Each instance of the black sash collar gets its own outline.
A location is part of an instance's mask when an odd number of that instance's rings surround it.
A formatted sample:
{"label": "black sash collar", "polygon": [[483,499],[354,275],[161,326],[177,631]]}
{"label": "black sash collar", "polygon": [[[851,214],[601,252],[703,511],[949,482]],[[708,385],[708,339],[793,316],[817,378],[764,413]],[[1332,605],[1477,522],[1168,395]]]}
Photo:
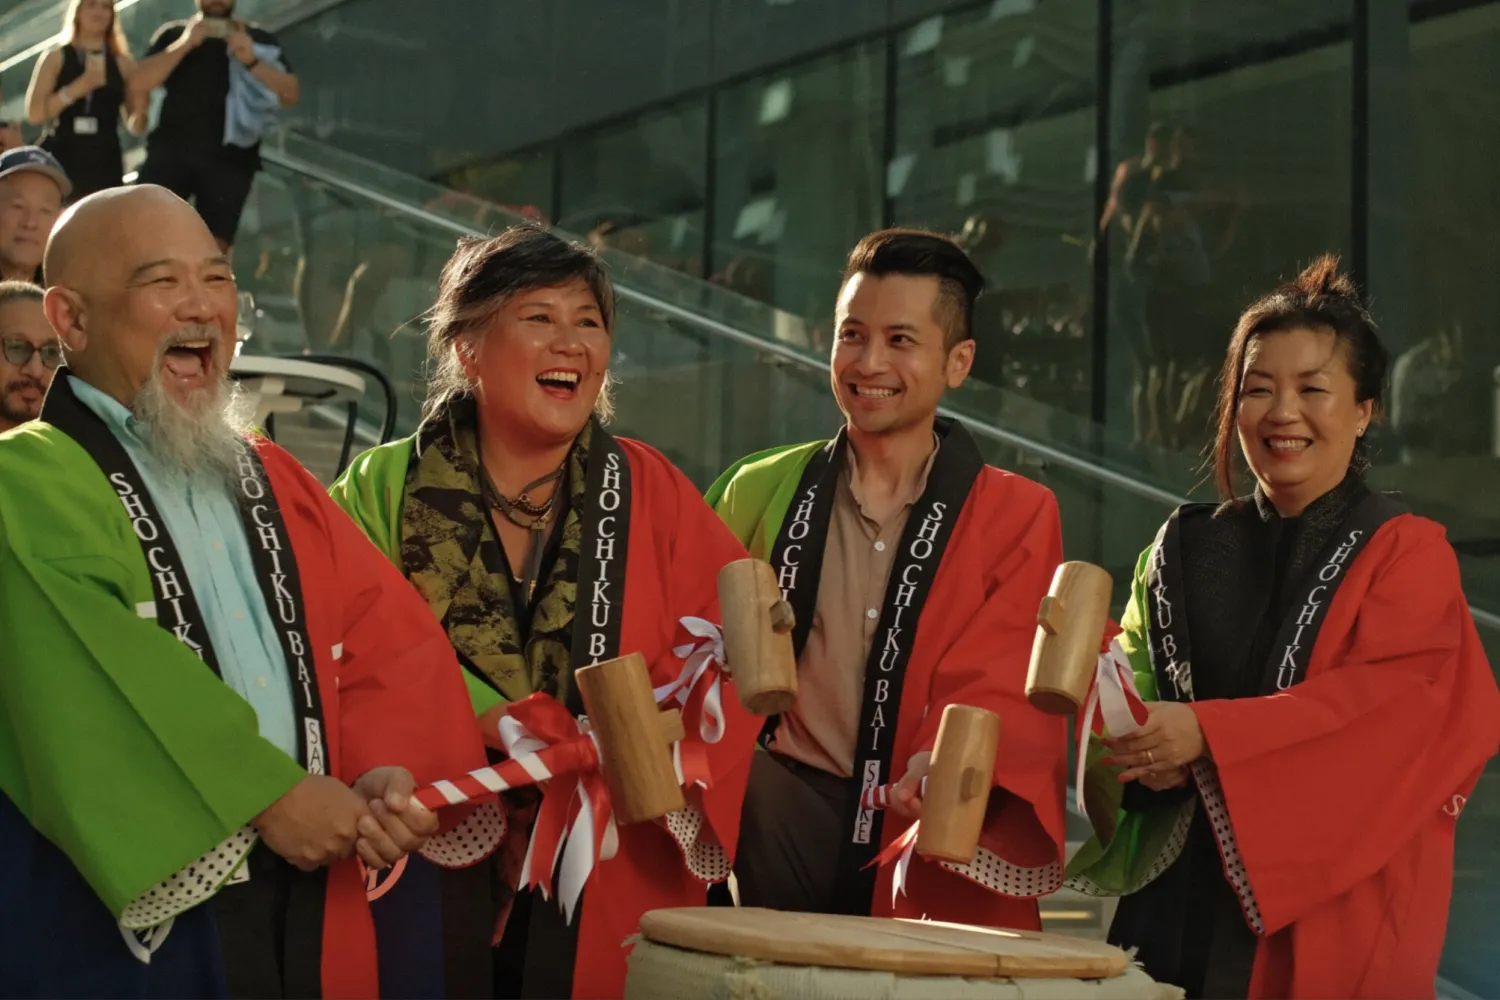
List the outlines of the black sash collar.
{"label": "black sash collar", "polygon": [[[958,422],[940,417],[935,427],[941,443],[922,495],[912,507],[895,556],[883,607],[866,664],[864,692],[855,750],[854,777],[864,790],[889,782],[894,731],[907,667],[922,609],[940,565],[957,519],[984,462],[972,438]],[[795,610],[794,646],[800,658],[811,629],[838,477],[843,471],[846,438],[844,430],[813,457],[802,474],[793,503],[773,547],[771,563],[782,586],[784,597]],[[850,912],[868,913],[876,871],[866,868],[880,849],[883,812],[857,808],[839,858],[840,896],[848,899]],[[775,720],[769,721],[767,733],[774,730]]]}
{"label": "black sash collar", "polygon": [[[134,463],[103,419],[80,401],[72,390],[66,369],[58,369],[40,416],[81,445],[100,467],[116,491],[146,558],[155,601],[136,610],[143,617],[153,617],[221,677],[218,660],[177,548]],[[310,774],[327,774],[328,753],[325,726],[296,559],[291,549],[284,519],[255,448],[248,446],[239,460],[236,499],[252,555],[256,578],[288,663],[299,734],[299,761]]]}
{"label": "black sash collar", "polygon": [[[1305,679],[1308,662],[1331,601],[1353,562],[1383,523],[1408,510],[1398,496],[1370,492],[1350,510],[1291,593],[1291,599],[1261,674],[1259,693],[1265,695],[1285,690]],[[1194,701],[1191,637],[1189,633],[1182,533],[1183,517],[1211,517],[1215,505],[1190,504],[1176,509],[1159,530],[1146,573],[1149,653],[1160,699],[1176,701]]]}
{"label": "black sash collar", "polygon": [[596,423],[591,434],[586,477],[586,492],[579,509],[581,536],[578,570],[578,588],[570,660],[574,669],[619,657],[632,503],[632,485],[628,459],[617,440]]}

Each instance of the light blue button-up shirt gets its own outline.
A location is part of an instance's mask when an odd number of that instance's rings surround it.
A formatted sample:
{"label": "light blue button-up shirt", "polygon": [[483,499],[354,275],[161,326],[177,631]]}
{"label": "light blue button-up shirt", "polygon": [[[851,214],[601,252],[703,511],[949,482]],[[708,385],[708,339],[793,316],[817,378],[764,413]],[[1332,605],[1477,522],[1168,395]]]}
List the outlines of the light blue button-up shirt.
{"label": "light blue button-up shirt", "polygon": [[249,703],[258,715],[260,734],[295,759],[299,749],[290,674],[268,607],[256,578],[249,543],[235,500],[227,484],[219,488],[199,482],[188,482],[163,465],[146,444],[147,429],[121,402],[69,375],[76,397],[104,421],[133,461],[179,553],[195,599],[202,614],[223,681]]}

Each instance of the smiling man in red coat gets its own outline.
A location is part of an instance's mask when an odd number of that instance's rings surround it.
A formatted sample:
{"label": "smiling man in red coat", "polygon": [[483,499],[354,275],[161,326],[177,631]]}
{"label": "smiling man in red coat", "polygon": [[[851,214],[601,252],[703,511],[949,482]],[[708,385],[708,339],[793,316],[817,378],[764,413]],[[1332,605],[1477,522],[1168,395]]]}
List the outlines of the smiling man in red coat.
{"label": "smiling man in red coat", "polygon": [[[915,230],[886,230],[867,237],[852,251],[838,303],[831,383],[847,423],[835,439],[754,454],[723,474],[708,499],[753,554],[770,561],[795,612],[800,692],[796,706],[767,728],[767,752],[756,755],[745,805],[736,871],[742,904],[818,912],[904,916],[1039,929],[1037,899],[1062,884],[1066,723],[1031,709],[1023,693],[1037,607],[1062,556],[1056,499],[1043,486],[986,464],[962,424],[936,417],[940,398],[967,378],[974,357],[973,304],[985,281],[963,251],[943,236]],[[921,812],[920,790],[943,710],[952,703],[986,708],[1002,716],[1002,736],[980,850],[968,866],[913,859],[902,893],[892,893],[892,867],[869,865]],[[897,780],[890,820],[860,804],[865,791]]]}

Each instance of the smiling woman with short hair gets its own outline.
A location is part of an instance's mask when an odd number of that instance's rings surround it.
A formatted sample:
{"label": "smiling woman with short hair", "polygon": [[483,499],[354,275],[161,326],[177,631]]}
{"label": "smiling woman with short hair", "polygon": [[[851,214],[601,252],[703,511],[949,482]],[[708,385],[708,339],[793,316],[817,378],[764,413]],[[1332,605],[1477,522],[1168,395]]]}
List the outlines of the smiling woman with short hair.
{"label": "smiling woman with short hair", "polygon": [[[1451,891],[1455,822],[1500,737],[1500,698],[1461,588],[1457,561],[1440,525],[1410,513],[1398,496],[1372,492],[1365,483],[1369,427],[1380,414],[1388,355],[1358,294],[1333,257],[1324,257],[1247,308],[1235,329],[1224,365],[1214,455],[1222,504],[1189,504],[1173,513],[1139,561],[1121,636],[1151,719],[1134,735],[1105,741],[1114,755],[1100,762],[1124,794],[1107,848],[1094,840],[1078,854],[1073,886],[1122,896],[1109,940],[1133,948],[1151,977],[1183,987],[1189,997],[1432,997]],[[1240,496],[1235,444],[1255,484],[1251,496]]]}
{"label": "smiling woman with short hair", "polygon": [[[615,293],[595,252],[534,225],[519,225],[491,238],[465,238],[441,274],[437,303],[429,314],[429,348],[436,367],[417,435],[367,452],[335,486],[332,494],[410,580],[442,622],[462,662],[481,731],[498,751],[500,718],[542,695],[582,714],[574,669],[632,653],[643,654],[656,686],[670,686],[684,669],[675,647],[694,647],[679,621],[689,616],[717,622],[716,574],[745,553],[684,476],[657,451],[604,430],[615,319]],[[414,861],[374,908],[383,951],[405,978],[382,984],[385,995],[496,996],[618,996],[624,989],[625,953],[620,947],[648,908],[702,904],[708,882],[728,878],[748,762],[758,730],[731,696],[723,697],[723,739],[706,748],[713,789],[685,788],[689,808],[662,823],[621,826],[618,852],[594,865],[578,913],[558,914],[559,902],[517,885],[538,805],[534,788],[505,792],[506,840],[493,865],[446,873]],[[423,908],[422,879],[442,879],[442,912]],[[425,920],[444,927],[438,938],[405,932]],[[491,985],[490,939],[497,926],[503,928]]]}

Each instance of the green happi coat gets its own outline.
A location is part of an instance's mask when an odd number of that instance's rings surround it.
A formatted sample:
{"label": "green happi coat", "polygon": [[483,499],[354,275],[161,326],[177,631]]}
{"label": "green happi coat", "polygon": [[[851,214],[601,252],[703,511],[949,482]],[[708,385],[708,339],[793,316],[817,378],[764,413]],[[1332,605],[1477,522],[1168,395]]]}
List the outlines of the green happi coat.
{"label": "green happi coat", "polygon": [[129,903],[225,840],[306,775],[299,763],[260,736],[255,711],[156,621],[135,613],[154,599],[145,557],[115,490],[87,452],[55,427],[35,422],[0,436],[0,696],[8,712],[0,733],[0,787],[39,832],[65,852],[111,912],[119,916]]}

